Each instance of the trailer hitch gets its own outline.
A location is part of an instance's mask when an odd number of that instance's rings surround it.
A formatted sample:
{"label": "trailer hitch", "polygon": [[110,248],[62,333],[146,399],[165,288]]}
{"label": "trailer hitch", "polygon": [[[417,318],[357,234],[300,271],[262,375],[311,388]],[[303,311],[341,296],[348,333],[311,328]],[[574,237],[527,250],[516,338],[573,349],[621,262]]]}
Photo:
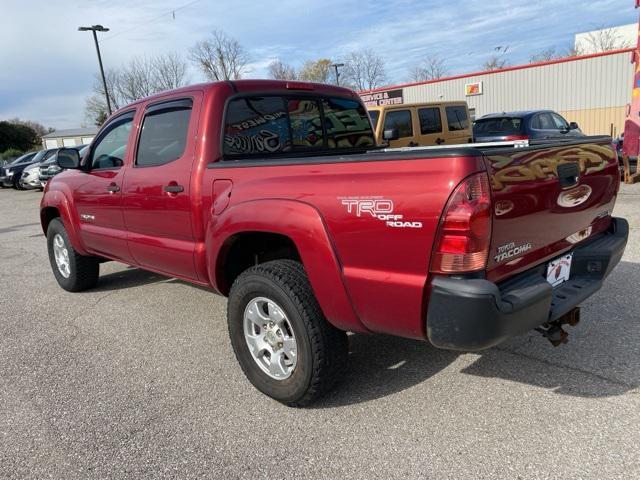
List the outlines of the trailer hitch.
{"label": "trailer hitch", "polygon": [[576,307],[558,319],[552,322],[548,322],[535,329],[551,342],[552,345],[557,347],[568,342],[568,334],[562,327],[562,325],[567,325],[574,326],[578,324],[580,319],[580,307]]}

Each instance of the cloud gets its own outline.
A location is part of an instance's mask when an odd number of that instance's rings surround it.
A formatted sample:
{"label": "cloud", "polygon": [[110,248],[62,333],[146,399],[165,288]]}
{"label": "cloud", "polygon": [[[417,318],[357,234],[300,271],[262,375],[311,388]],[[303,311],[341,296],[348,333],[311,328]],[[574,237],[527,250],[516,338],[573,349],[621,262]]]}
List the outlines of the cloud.
{"label": "cloud", "polygon": [[[476,70],[498,45],[509,45],[509,58],[512,63],[525,63],[531,53],[553,46],[559,49],[572,45],[574,32],[589,30],[601,25],[609,26],[635,22],[636,14],[628,0],[542,0],[527,3],[513,0],[493,0],[489,9],[486,2],[454,0],[447,2],[432,0],[392,0],[369,2],[350,0],[326,0],[319,2],[296,0],[219,0],[215,2],[187,0],[101,0],[89,2],[82,0],[4,0],[0,27],[0,119],[17,115],[59,128],[79,125],[84,119],[84,97],[90,93],[97,69],[97,62],[91,34],[76,31],[78,26],[100,23],[110,28],[110,33],[99,34],[105,67],[118,67],[138,55],[154,55],[172,50],[186,57],[189,47],[215,29],[222,29],[239,40],[250,54],[251,77],[265,76],[269,61],[278,58],[299,68],[307,58],[340,58],[353,49],[371,48],[382,56],[386,63],[389,80],[394,83],[406,80],[411,67],[427,55],[434,53],[444,57],[452,74]],[[192,68],[189,75],[194,82],[203,80],[198,71]]]}

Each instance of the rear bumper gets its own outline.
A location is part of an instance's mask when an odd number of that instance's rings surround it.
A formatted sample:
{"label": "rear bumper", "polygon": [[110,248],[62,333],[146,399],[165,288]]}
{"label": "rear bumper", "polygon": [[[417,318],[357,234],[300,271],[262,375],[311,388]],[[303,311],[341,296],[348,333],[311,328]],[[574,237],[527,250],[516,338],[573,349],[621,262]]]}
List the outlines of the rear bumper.
{"label": "rear bumper", "polygon": [[540,265],[498,285],[483,279],[466,279],[447,277],[434,277],[428,307],[426,323],[428,340],[438,348],[469,351],[486,349],[500,343],[510,337],[524,333],[546,322],[556,320],[567,313],[598,290],[621,258],[627,242],[629,228],[626,219],[614,218],[608,231],[595,237],[590,241],[573,249],[571,275],[568,281],[553,289],[546,279],[546,265]]}

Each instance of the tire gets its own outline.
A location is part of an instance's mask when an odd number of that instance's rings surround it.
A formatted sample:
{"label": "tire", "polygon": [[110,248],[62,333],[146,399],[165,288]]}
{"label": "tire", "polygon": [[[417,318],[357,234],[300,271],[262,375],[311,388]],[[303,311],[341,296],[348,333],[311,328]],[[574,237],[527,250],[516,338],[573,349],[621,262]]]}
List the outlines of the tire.
{"label": "tire", "polygon": [[[290,260],[276,260],[257,265],[244,271],[235,281],[230,292],[227,311],[230,340],[237,359],[248,380],[261,392],[289,406],[299,407],[308,405],[328,392],[342,376],[348,353],[348,340],[345,332],[335,328],[326,320],[314,295],[303,266],[298,262]],[[263,369],[249,346],[245,331],[245,322],[259,331],[250,332],[270,351],[267,342],[274,338],[268,337],[269,331],[251,323],[256,321],[248,319],[253,307],[258,307],[260,302],[270,301],[266,308],[267,313],[285,314],[281,323],[283,334],[293,336],[296,346],[293,367],[289,366],[292,356],[287,357],[288,351],[284,352],[284,369],[292,369],[287,378],[277,379]],[[286,350],[286,341],[278,344],[282,350]],[[264,354],[262,360],[272,358]],[[259,315],[266,315],[264,310]]]}
{"label": "tire", "polygon": [[[98,281],[99,273],[99,259],[95,257],[81,255],[74,250],[68,236],[63,224],[58,217],[50,222],[47,231],[47,244],[50,263],[55,277],[59,285],[65,290],[71,292],[79,292],[94,287]],[[61,267],[56,259],[56,255],[54,242],[62,242],[62,253],[66,252],[66,261],[69,265],[65,268]]]}
{"label": "tire", "polygon": [[13,188],[15,188],[17,190],[25,190],[21,183],[20,178],[14,178],[13,183]]}

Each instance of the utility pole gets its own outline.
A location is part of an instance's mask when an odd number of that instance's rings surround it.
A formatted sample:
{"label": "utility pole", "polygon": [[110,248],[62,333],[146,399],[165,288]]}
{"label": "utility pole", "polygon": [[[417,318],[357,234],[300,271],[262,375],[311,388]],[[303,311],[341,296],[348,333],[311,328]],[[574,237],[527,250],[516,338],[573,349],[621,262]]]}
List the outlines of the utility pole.
{"label": "utility pole", "polygon": [[112,113],[111,104],[108,91],[107,86],[99,45],[96,32],[108,32],[109,28],[104,27],[101,25],[94,25],[90,27],[78,27],[78,31],[92,31],[96,49],[99,65],[102,80],[106,99],[108,114],[111,115]]}
{"label": "utility pole", "polygon": [[340,67],[344,67],[344,63],[335,63],[331,65],[335,69],[336,85],[340,86],[339,85],[339,78],[340,74],[339,73],[339,69]]}

